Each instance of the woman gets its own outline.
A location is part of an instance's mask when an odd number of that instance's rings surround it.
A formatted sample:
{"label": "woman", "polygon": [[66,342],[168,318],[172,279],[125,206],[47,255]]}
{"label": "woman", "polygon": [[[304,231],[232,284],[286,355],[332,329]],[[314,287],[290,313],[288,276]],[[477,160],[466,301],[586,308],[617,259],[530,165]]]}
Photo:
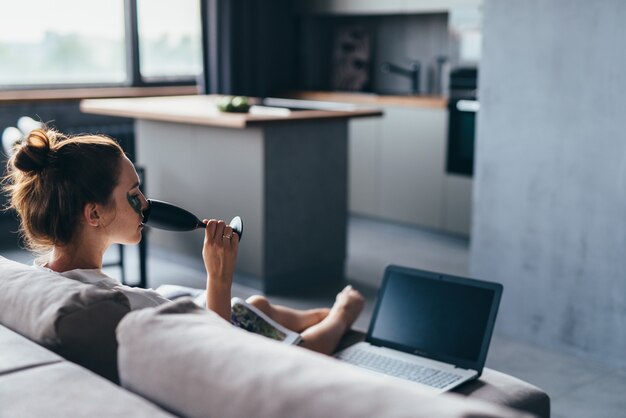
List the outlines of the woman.
{"label": "woman", "polygon": [[[103,254],[111,244],[137,244],[140,240],[143,227],[142,211],[148,203],[140,190],[140,182],[133,165],[116,142],[106,137],[88,135],[67,137],[53,130],[44,128],[32,131],[9,160],[4,189],[10,196],[10,206],[16,210],[20,219],[20,228],[29,249],[44,254],[34,262],[37,266],[79,281],[110,289],[122,291],[128,298],[132,309],[156,306],[168,301],[153,290],[128,287],[102,273]],[[301,333],[304,346],[318,352],[329,354],[333,352],[342,336],[357,318],[363,307],[363,297],[349,286],[339,293],[331,310],[323,308],[302,311],[271,304],[264,296],[253,296],[247,300],[273,319],[291,330]],[[230,320],[231,289],[239,240],[238,235],[221,220],[204,220],[206,227],[202,254],[207,274],[207,307],[225,319]]]}

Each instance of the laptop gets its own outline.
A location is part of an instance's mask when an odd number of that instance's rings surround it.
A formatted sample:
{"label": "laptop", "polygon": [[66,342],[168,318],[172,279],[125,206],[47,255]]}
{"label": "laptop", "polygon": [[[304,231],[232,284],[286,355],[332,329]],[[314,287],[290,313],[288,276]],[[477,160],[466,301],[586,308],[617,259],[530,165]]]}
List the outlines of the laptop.
{"label": "laptop", "polygon": [[334,354],[338,359],[379,374],[412,382],[433,393],[446,392],[481,375],[490,343],[502,292],[502,284],[391,265],[386,268],[377,301],[365,340]]}

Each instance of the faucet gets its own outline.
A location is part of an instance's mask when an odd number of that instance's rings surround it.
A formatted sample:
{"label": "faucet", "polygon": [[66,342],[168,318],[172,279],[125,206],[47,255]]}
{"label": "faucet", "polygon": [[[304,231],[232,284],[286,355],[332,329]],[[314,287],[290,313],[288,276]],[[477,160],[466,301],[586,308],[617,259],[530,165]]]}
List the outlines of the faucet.
{"label": "faucet", "polygon": [[414,61],[409,69],[404,68],[389,62],[383,62],[380,67],[381,71],[385,73],[393,73],[405,76],[411,79],[412,85],[412,93],[416,94],[420,94],[420,73],[421,65],[418,61]]}

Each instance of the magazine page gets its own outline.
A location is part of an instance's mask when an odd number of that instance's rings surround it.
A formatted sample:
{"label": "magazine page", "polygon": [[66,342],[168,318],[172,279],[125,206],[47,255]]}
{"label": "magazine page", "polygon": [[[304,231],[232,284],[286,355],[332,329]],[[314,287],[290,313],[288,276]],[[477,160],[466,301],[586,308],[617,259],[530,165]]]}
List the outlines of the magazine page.
{"label": "magazine page", "polygon": [[261,311],[248,303],[242,299],[236,297],[231,299],[231,322],[238,327],[264,336],[273,339],[289,344],[297,345],[301,340],[301,335],[286,328],[274,321]]}

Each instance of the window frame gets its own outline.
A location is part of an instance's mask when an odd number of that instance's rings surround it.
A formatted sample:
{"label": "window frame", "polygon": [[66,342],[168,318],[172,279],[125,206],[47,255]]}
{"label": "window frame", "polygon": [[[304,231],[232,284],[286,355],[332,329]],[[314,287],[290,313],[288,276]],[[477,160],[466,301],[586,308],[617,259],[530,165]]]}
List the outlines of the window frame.
{"label": "window frame", "polygon": [[[202,76],[170,76],[146,77],[141,75],[140,52],[138,22],[137,0],[124,0],[125,4],[125,25],[126,31],[125,35],[127,60],[127,73],[129,76],[129,83],[131,87],[162,86],[176,86],[193,85],[197,84],[197,78]],[[198,0],[200,4],[201,34],[202,38],[204,20],[202,17],[202,6],[203,0]],[[204,42],[201,41],[201,63],[206,55]]]}
{"label": "window frame", "polygon": [[[4,85],[0,86],[0,91],[71,89],[88,88],[127,87],[154,87],[177,86],[190,86],[197,85],[197,76],[181,76],[147,77],[141,75],[139,51],[139,42],[137,0],[124,0],[124,40],[127,80],[121,83],[113,82],[83,83],[59,83],[37,84],[24,84]],[[204,32],[205,19],[202,15],[204,11],[204,0],[197,0],[200,2],[201,36]],[[202,39],[201,46],[201,63],[207,55],[206,44]]]}

